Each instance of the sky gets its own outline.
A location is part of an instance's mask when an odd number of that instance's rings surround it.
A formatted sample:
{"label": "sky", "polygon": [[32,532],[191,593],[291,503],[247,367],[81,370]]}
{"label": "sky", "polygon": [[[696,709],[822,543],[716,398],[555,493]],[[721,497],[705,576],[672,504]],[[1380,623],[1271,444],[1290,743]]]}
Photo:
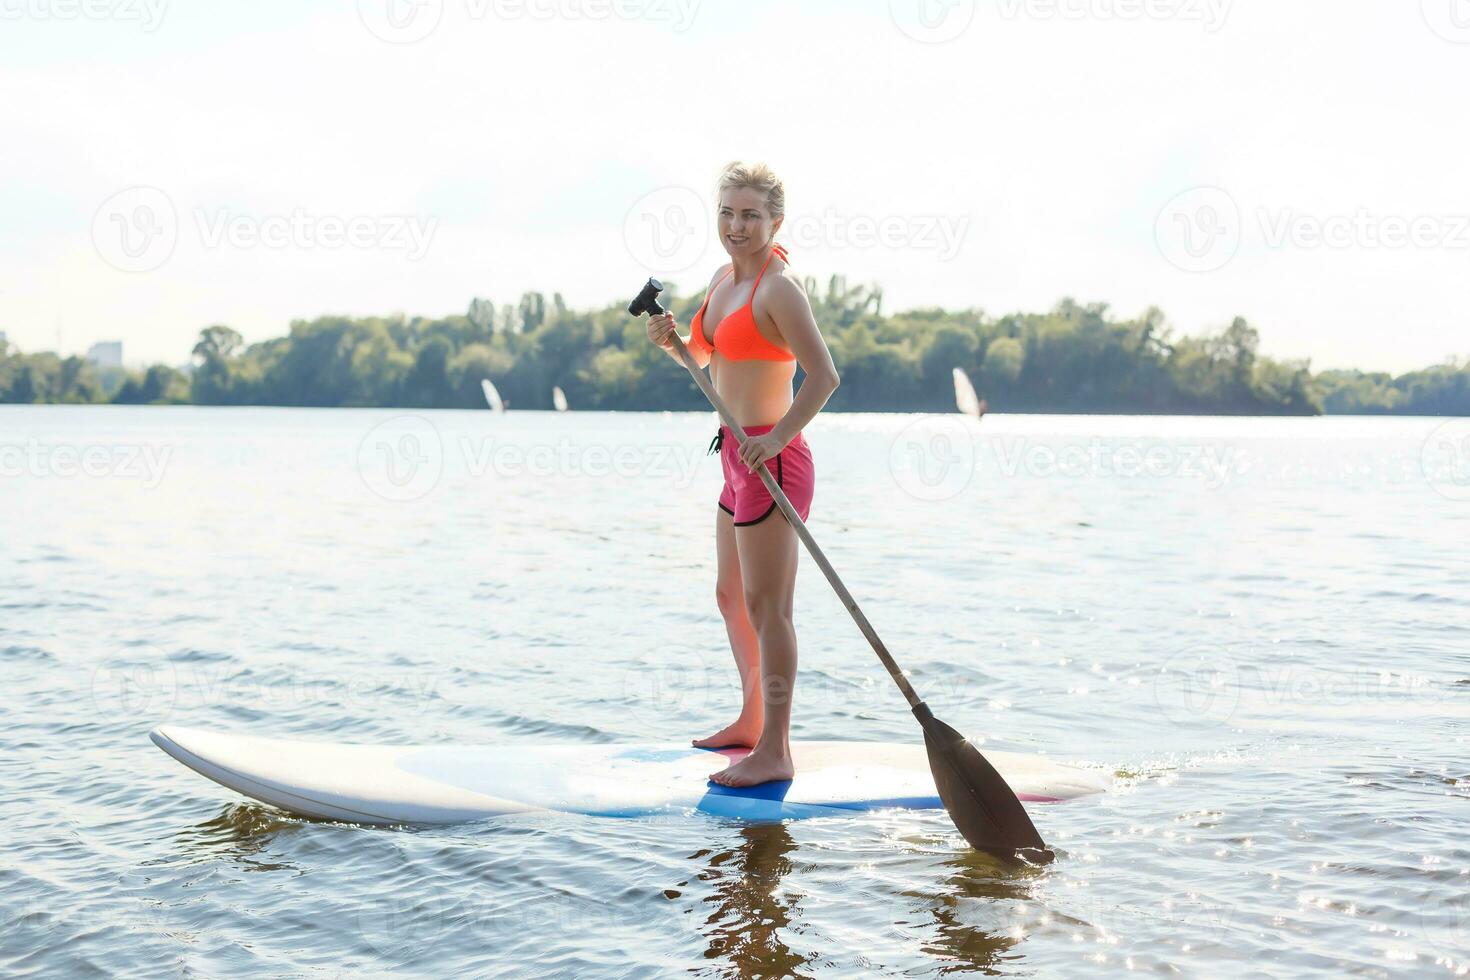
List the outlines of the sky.
{"label": "sky", "polygon": [[1265,355],[1396,373],[1470,355],[1470,131],[1470,0],[1345,4],[1335,0],[746,0],[375,0],[170,3],[165,0],[0,0],[0,329],[16,347],[80,353],[97,340],[122,340],[129,363],[183,363],[203,326],[226,323],[256,342],[318,315],[462,314],[473,297],[513,303],[524,291],[560,292],[575,309],[627,300],[651,273],[687,292],[701,289],[724,256],[712,228],[717,174],[729,159],[767,160],[786,181],[788,215],[781,233],[797,274],[881,285],[887,312],[924,305],[1002,313],[1046,310],[1067,296],[1131,317],[1157,305],[1177,334],[1216,332],[1241,315],[1260,330]]}

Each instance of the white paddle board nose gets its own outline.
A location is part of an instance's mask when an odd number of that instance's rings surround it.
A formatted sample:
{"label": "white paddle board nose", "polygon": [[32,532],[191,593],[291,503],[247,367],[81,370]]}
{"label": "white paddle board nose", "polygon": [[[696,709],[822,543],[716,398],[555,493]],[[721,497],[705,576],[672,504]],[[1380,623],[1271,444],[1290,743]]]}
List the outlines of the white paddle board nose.
{"label": "white paddle board nose", "polygon": [[199,734],[196,730],[174,725],[165,725],[154,728],[149,735],[150,739],[156,746],[175,759],[186,763],[185,754],[189,752],[189,745],[193,740],[191,736]]}

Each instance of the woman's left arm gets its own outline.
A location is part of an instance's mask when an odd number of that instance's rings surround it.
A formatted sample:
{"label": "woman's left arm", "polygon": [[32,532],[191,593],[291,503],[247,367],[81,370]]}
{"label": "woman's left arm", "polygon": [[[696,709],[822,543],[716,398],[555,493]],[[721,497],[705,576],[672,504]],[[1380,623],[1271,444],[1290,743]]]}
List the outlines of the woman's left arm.
{"label": "woman's left arm", "polygon": [[816,323],[805,291],[792,280],[783,277],[772,280],[768,301],[770,314],[785,341],[806,375],[789,409],[771,431],[784,445],[790,442],[821,410],[841,382],[829,350]]}

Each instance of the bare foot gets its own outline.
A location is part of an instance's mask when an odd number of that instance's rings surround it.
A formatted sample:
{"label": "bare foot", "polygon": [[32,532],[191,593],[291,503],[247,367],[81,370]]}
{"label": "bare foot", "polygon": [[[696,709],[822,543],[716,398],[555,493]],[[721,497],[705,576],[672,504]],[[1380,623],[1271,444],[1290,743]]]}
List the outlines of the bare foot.
{"label": "bare foot", "polygon": [[714,749],[730,747],[753,747],[758,742],[763,724],[761,719],[748,720],[743,716],[734,723],[706,738],[692,740],[692,745],[699,748]]}
{"label": "bare foot", "polygon": [[718,784],[730,787],[748,787],[768,782],[792,780],[795,773],[793,761],[787,749],[769,750],[757,746],[745,759],[723,770],[710,774],[710,780]]}

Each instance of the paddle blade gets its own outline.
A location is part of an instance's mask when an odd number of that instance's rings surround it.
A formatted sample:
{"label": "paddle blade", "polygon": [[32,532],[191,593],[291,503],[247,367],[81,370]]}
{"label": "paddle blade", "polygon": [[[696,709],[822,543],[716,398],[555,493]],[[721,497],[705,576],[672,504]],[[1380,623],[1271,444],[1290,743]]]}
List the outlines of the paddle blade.
{"label": "paddle blade", "polygon": [[933,716],[927,705],[921,703],[914,711],[922,725],[929,759],[940,797],[957,829],[974,848],[1009,859],[1021,858],[1032,863],[1049,863],[1055,856],[1045,845],[1020,800],[993,766],[958,732]]}

